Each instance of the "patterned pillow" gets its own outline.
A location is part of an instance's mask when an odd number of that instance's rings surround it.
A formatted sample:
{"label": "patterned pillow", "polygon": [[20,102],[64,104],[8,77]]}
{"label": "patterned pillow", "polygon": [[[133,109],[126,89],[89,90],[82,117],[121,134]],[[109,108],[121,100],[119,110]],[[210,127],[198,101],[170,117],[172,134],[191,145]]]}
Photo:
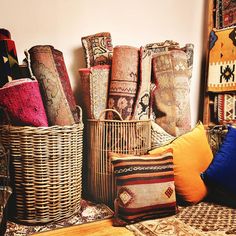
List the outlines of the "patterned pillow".
{"label": "patterned pillow", "polygon": [[236,144],[235,146],[236,140],[236,128],[230,127],[228,129],[228,133],[227,133],[223,142],[219,150],[216,154],[212,162],[209,166],[201,175],[202,178],[206,184],[214,189],[218,189],[234,196],[235,201],[236,203],[236,186],[235,182],[236,176]]}
{"label": "patterned pillow", "polygon": [[138,156],[119,154],[110,154],[113,166],[117,189],[117,197],[115,201],[115,216],[113,222],[113,226],[118,226],[152,218],[162,217],[175,214],[177,210],[175,191],[173,165],[173,158],[172,149],[169,149],[161,154],[153,155],[146,155]]}

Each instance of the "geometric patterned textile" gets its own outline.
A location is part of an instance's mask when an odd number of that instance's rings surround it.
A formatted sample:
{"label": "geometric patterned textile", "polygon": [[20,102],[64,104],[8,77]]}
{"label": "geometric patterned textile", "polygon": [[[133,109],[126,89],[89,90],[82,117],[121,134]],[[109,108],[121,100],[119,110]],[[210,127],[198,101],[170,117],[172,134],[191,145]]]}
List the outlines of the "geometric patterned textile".
{"label": "geometric patterned textile", "polygon": [[169,143],[174,139],[176,138],[174,137],[169,134],[156,123],[153,121],[151,121],[151,149],[153,149]]}
{"label": "geometric patterned textile", "polygon": [[115,203],[115,217],[113,220],[113,225],[117,226],[125,224],[129,224],[146,219],[157,218],[175,214],[177,209],[176,206],[176,201],[174,180],[173,161],[172,149],[169,149],[162,153],[154,155],[143,155],[139,156],[129,155],[125,155],[113,153],[111,155],[117,187],[117,197]]}
{"label": "geometric patterned textile", "polygon": [[[112,68],[110,85],[109,90],[108,108],[117,110],[121,115],[124,120],[128,120],[132,119],[136,93],[137,93],[138,74],[139,64],[139,49],[129,46],[116,46],[113,51]],[[107,118],[113,120],[117,116],[112,112],[107,112]]]}
{"label": "geometric patterned textile", "polygon": [[174,216],[169,217],[162,219],[157,219],[145,221],[131,225],[125,227],[134,232],[136,236],[177,236],[217,236],[236,235],[236,209],[231,208],[211,202],[201,202],[191,206],[183,207],[179,207],[179,213]]}
{"label": "geometric patterned textile", "polygon": [[0,87],[1,87],[8,82],[13,80],[17,76],[18,70],[18,62],[15,44],[13,40],[11,40],[11,36],[9,31],[5,29],[0,29]]}
{"label": "geometric patterned textile", "polygon": [[186,46],[180,49],[183,50],[186,54],[187,58],[187,62],[189,75],[189,80],[191,80],[192,74],[193,63],[194,51],[194,45],[189,43],[185,45]]}
{"label": "geometric patterned textile", "polygon": [[81,200],[80,204],[81,206],[80,210],[75,214],[67,219],[56,222],[49,223],[39,226],[41,225],[35,226],[37,225],[29,226],[23,225],[8,221],[5,236],[17,236],[30,235],[36,233],[59,229],[66,227],[70,227],[72,226],[79,225],[95,221],[97,221],[110,218],[113,216],[113,212],[110,208],[103,204],[96,204],[86,200]]}
{"label": "geometric patterned textile", "polygon": [[155,122],[159,125],[168,133],[173,136],[178,136],[185,133],[191,129],[190,108],[189,89],[190,91],[189,78],[189,73],[187,61],[187,56],[185,52],[181,50],[170,50],[172,51],[163,52],[156,54],[153,60],[153,71],[155,82],[157,86],[154,93],[154,101],[156,106],[154,106],[153,110],[155,117]]}
{"label": "geometric patterned textile", "polygon": [[68,75],[67,70],[64,59],[63,54],[61,51],[54,49],[52,51],[55,62],[55,63],[59,76],[62,86],[68,102],[72,113],[75,121],[76,123],[79,121],[77,108],[76,107],[76,103],[75,99],[70,82],[69,76]]}
{"label": "geometric patterned textile", "polygon": [[235,25],[236,25],[236,13],[235,15],[236,7],[236,1],[234,0],[216,0],[215,11],[216,11],[215,18],[215,27],[218,29],[229,27]]}
{"label": "geometric patterned textile", "polygon": [[208,91],[215,92],[223,92],[232,91],[236,90],[236,33],[236,28],[229,28],[218,31],[213,29],[210,34],[210,47],[209,58],[208,79]]}
{"label": "geometric patterned textile", "polygon": [[150,92],[151,74],[152,58],[154,54],[158,52],[167,51],[171,48],[179,48],[179,44],[173,41],[167,40],[165,42],[155,43],[145,45],[140,48],[140,78],[138,88],[136,101],[134,109],[134,114],[133,118],[136,120],[145,119],[149,119],[150,113],[149,103],[150,101]]}
{"label": "geometric patterned textile", "polygon": [[[99,119],[101,112],[107,108],[108,89],[110,73],[110,65],[98,65],[93,67],[81,69],[79,71],[81,78],[81,85],[82,89],[83,97],[86,113],[88,119]],[[100,118],[104,118],[103,114]]]}
{"label": "geometric patterned textile", "polygon": [[103,65],[108,64],[106,65],[111,65],[112,57],[112,53],[113,49],[111,36],[109,32],[102,32],[96,34],[82,37],[81,40],[84,50],[86,62],[86,67],[90,67],[98,65]]}
{"label": "geometric patterned textile", "polygon": [[217,108],[216,108],[218,116],[218,120],[219,124],[231,123],[236,122],[236,94],[233,94],[226,93],[222,94],[218,94],[217,104]]}
{"label": "geometric patterned textile", "polygon": [[75,123],[72,113],[61,82],[60,77],[53,54],[54,48],[48,45],[38,45],[31,48],[28,52],[30,56],[29,58],[29,66],[31,67],[33,74],[39,82],[41,92],[44,104],[47,114],[49,125],[71,125]]}
{"label": "geometric patterned textile", "polygon": [[39,127],[40,126],[48,126],[48,123],[46,114],[42,99],[39,88],[39,84],[36,80],[26,79],[19,79],[6,83],[0,90],[0,106],[4,107],[9,115],[10,121],[12,125],[27,125]]}

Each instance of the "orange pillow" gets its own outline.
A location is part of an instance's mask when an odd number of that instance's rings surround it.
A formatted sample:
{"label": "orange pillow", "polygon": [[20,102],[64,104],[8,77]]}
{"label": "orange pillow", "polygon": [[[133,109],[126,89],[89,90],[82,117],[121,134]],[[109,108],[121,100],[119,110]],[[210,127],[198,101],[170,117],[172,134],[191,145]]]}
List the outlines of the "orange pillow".
{"label": "orange pillow", "polygon": [[205,185],[200,176],[200,174],[207,169],[213,158],[213,155],[207,139],[204,127],[202,123],[199,123],[193,130],[185,134],[180,136],[174,140],[171,144],[157,148],[149,152],[151,154],[156,154],[162,152],[168,148],[172,148],[173,150],[174,174],[176,191],[178,195],[182,196],[182,199],[189,203],[196,203],[202,200],[207,194],[207,189]]}

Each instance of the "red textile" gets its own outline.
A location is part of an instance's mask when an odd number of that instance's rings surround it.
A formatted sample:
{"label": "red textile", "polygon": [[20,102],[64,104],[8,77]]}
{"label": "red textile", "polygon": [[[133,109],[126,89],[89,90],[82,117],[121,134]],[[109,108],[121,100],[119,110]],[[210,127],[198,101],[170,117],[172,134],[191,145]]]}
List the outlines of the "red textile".
{"label": "red textile", "polygon": [[12,125],[27,125],[39,127],[40,126],[48,126],[48,123],[46,115],[41,96],[37,80],[33,81],[29,79],[20,79],[13,81],[9,82],[2,88],[0,88],[0,106],[5,107],[9,115],[10,119]]}

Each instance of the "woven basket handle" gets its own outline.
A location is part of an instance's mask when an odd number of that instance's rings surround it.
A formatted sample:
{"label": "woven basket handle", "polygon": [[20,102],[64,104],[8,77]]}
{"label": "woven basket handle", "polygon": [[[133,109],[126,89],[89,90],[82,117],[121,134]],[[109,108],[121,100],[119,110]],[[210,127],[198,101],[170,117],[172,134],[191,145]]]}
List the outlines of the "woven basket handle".
{"label": "woven basket handle", "polygon": [[100,120],[102,115],[103,115],[103,113],[110,111],[116,113],[121,121],[123,121],[123,119],[120,114],[119,112],[114,109],[103,109],[105,110],[101,111],[100,116],[99,114],[98,120]]}
{"label": "woven basket handle", "polygon": [[78,112],[79,110],[79,122],[83,123],[82,122],[83,114],[82,108],[78,105],[76,106],[77,110]]}

